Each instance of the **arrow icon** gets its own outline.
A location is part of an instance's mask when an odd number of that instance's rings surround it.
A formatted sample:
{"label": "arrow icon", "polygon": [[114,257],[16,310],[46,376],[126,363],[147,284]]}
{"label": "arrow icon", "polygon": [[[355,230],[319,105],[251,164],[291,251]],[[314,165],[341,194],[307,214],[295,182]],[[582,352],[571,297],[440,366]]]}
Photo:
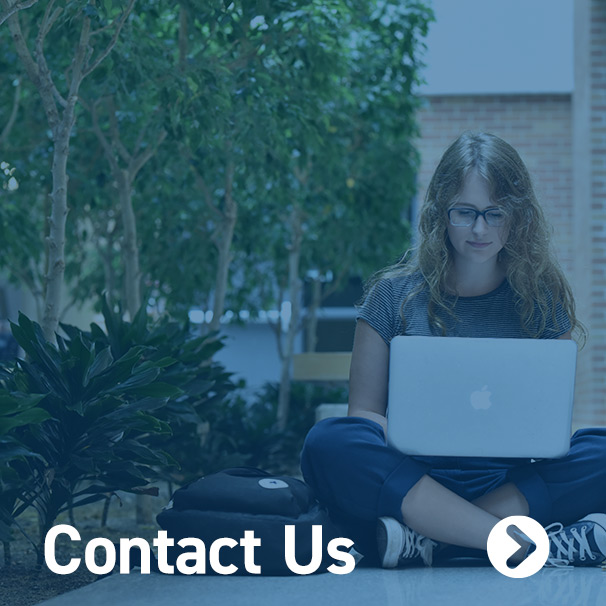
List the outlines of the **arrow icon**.
{"label": "arrow icon", "polygon": [[[533,575],[543,567],[549,555],[549,540],[547,534],[541,525],[533,519],[526,516],[510,516],[497,523],[493,528],[488,538],[487,547],[488,556],[494,568],[502,574],[511,578],[525,578]],[[508,560],[517,553],[523,548],[527,554],[520,564],[512,568],[508,566]],[[528,552],[534,544],[535,548],[532,554]],[[512,538],[512,534],[517,538]]]}

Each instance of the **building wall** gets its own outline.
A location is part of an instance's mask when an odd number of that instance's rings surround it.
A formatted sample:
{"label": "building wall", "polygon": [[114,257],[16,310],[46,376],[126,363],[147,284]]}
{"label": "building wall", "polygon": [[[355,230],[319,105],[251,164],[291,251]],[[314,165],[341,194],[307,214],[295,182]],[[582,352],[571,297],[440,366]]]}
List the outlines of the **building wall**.
{"label": "building wall", "polygon": [[576,291],[581,293],[578,303],[589,330],[588,342],[579,359],[579,372],[581,379],[584,422],[606,425],[606,3],[602,0],[576,0],[574,20],[575,30],[575,76],[573,109],[574,209],[575,270],[574,277]]}
{"label": "building wall", "polygon": [[427,47],[424,57],[423,82],[419,86],[419,92],[424,95],[483,94],[519,94],[572,93],[574,77],[573,50],[575,44],[573,29],[574,0],[509,0],[502,2],[495,0],[427,0],[435,14],[435,21],[430,24],[426,41]]}
{"label": "building wall", "polygon": [[421,156],[421,164],[418,183],[419,199],[423,198],[434,170],[441,156],[450,143],[466,130],[490,132],[504,139],[517,149],[532,175],[537,194],[554,229],[554,242],[558,257],[565,271],[572,272],[572,168],[571,95],[559,95],[439,96],[426,98],[426,105],[419,115],[421,135],[418,145]]}
{"label": "building wall", "polygon": [[590,27],[590,60],[589,73],[591,90],[590,107],[590,138],[589,143],[591,158],[590,236],[591,254],[591,276],[592,280],[590,296],[592,340],[591,344],[593,379],[592,399],[590,403],[592,412],[606,424],[606,2],[595,0],[591,1]]}
{"label": "building wall", "polygon": [[[436,96],[427,97],[425,106],[419,115],[421,136],[417,146],[422,157],[418,184],[419,199],[423,198],[436,165],[447,146],[465,130],[490,132],[503,138],[517,149],[531,173],[536,191],[554,231],[554,250],[574,289],[576,285],[575,275],[578,271],[578,238],[583,236],[575,233],[575,215],[586,210],[575,200],[573,148],[573,112],[571,94],[556,95],[514,95]],[[579,355],[580,361],[590,361],[588,372],[578,373],[573,423],[575,427],[606,424],[603,401],[593,385],[597,372],[606,371],[605,351],[593,340],[593,347],[586,347]],[[605,252],[593,260],[595,280],[603,280],[602,284],[606,286],[606,217],[596,218],[593,229],[594,253],[601,244]],[[601,287],[600,292],[594,291],[594,297],[602,296],[600,300],[578,307],[586,310],[587,316],[579,318],[588,326],[596,327],[596,312],[606,320],[605,288]],[[592,206],[595,212],[606,211],[606,188],[602,188],[603,198],[599,203],[599,191],[594,192]],[[595,188],[606,184],[606,171],[600,179],[596,177]],[[587,296],[585,290],[580,288],[576,298]]]}

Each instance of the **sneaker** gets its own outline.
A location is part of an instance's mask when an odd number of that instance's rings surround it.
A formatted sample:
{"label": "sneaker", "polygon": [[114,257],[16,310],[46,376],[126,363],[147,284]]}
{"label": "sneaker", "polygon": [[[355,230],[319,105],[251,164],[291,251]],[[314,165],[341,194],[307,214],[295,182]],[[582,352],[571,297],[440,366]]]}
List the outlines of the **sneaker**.
{"label": "sneaker", "polygon": [[399,565],[421,563],[431,567],[433,556],[433,552],[437,543],[419,534],[406,526],[399,523],[396,519],[389,517],[382,517],[378,519],[377,532],[377,543],[381,567],[386,568],[394,568]]}
{"label": "sneaker", "polygon": [[575,523],[566,527],[559,523],[552,524],[545,528],[550,541],[550,553],[545,566],[559,567],[574,566],[597,566],[606,562],[606,514],[596,513],[587,516]]}

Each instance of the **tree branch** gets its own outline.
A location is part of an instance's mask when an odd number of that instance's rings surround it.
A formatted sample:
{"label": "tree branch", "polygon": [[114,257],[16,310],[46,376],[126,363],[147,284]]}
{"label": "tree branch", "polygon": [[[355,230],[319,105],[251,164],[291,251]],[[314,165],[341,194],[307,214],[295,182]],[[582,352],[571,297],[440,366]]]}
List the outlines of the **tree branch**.
{"label": "tree branch", "polygon": [[36,4],[39,0],[24,0],[21,2],[19,2],[12,6],[9,6],[6,10],[6,12],[0,15],[0,26],[7,20],[18,12],[25,9],[29,8]]}
{"label": "tree branch", "polygon": [[[93,130],[101,143],[112,168],[112,172],[116,174],[122,171],[119,166],[118,159],[114,152],[114,147],[122,159],[128,165],[125,172],[128,176],[128,180],[132,183],[143,166],[153,157],[168,134],[164,129],[160,132],[154,144],[141,153],[134,156],[128,152],[121,140],[118,125],[115,116],[115,107],[113,101],[113,96],[108,99],[109,110],[110,130],[111,144],[107,139],[100,127],[98,120],[97,107],[100,101],[98,100],[90,107],[84,102],[82,102],[84,107],[90,110],[93,120]],[[137,150],[141,145],[141,132],[138,139]],[[147,122],[141,131],[147,130],[148,123]]]}
{"label": "tree branch", "polygon": [[88,53],[90,37],[90,19],[84,16],[80,37],[74,58],[72,64],[72,78],[70,84],[68,96],[68,103],[71,108],[75,107],[78,97],[79,88],[86,75],[84,72],[84,68]]}
{"label": "tree branch", "polygon": [[111,22],[106,25],[94,30],[92,30],[90,35],[91,37],[92,38],[105,32],[112,29],[115,25],[115,22]]}
{"label": "tree branch", "polygon": [[119,133],[119,129],[116,116],[116,113],[113,96],[108,99],[109,113],[110,131],[112,143],[116,148],[120,156],[125,163],[130,163],[132,159],[131,155],[123,144]]}
{"label": "tree branch", "polygon": [[116,174],[121,171],[111,145],[108,141],[100,127],[98,122],[97,107],[99,101],[98,100],[93,103],[90,109],[93,120],[93,130],[95,133],[104,150],[106,156],[110,164],[112,172]]}
{"label": "tree branch", "polygon": [[[92,64],[83,72],[83,77],[87,76],[98,67],[98,66],[110,53],[117,42],[121,30],[126,20],[132,11],[135,4],[136,0],[130,0],[128,5],[118,22],[112,38],[106,47]],[[93,35],[97,32],[92,32],[91,35]]]}
{"label": "tree branch", "polygon": [[48,33],[62,12],[63,8],[57,8],[51,13],[55,0],[51,0],[46,8],[45,13],[36,38],[34,49],[34,54],[36,62],[39,68],[40,73],[48,83],[53,95],[62,107],[67,107],[67,102],[59,92],[54,83],[44,55],[44,41]]}
{"label": "tree branch", "polygon": [[209,209],[214,214],[216,219],[220,221],[224,219],[223,215],[217,207],[212,202],[212,196],[204,178],[192,163],[193,158],[191,157],[191,153],[189,153],[190,159],[189,165],[194,177],[196,184],[202,191],[206,205]]}
{"label": "tree branch", "polygon": [[136,176],[141,169],[156,153],[159,147],[167,136],[167,132],[162,128],[154,145],[150,147],[142,154],[137,155],[129,167],[129,173],[132,181]]}
{"label": "tree branch", "polygon": [[[233,55],[232,51],[240,43],[243,50],[240,55],[232,60],[227,62],[226,66],[231,72],[235,73],[245,67],[254,57],[258,55],[260,49],[269,42],[270,37],[268,33],[263,34],[255,47],[247,37],[247,31],[245,31],[243,35],[243,39],[236,40],[232,43],[231,47],[227,49],[223,56],[224,61],[228,56]],[[249,27],[246,28],[248,31]]]}
{"label": "tree branch", "polygon": [[[22,32],[18,14],[13,14],[8,20],[9,26],[15,47],[28,75],[40,93],[43,104],[51,130],[54,130],[59,121],[59,114],[53,98],[57,98],[60,104],[65,106],[66,102],[61,96],[55,86],[45,60],[42,46],[45,35],[44,28],[49,29],[49,21],[54,21],[59,16],[49,17],[49,12],[54,2],[51,2],[45,12],[45,16],[36,39],[35,60],[30,51]],[[2,5],[7,6],[6,0],[2,0]]]}
{"label": "tree branch", "polygon": [[0,149],[4,144],[7,139],[14,125],[16,120],[19,108],[21,95],[21,80],[22,79],[18,78],[13,99],[13,103],[11,113],[7,122],[0,136]]}
{"label": "tree branch", "polygon": [[62,11],[61,7],[57,9],[51,14],[56,0],[50,0],[46,7],[36,40],[36,47],[43,46],[44,39],[52,27],[52,26]]}
{"label": "tree branch", "polygon": [[[54,85],[48,73],[42,74],[39,66],[32,56],[28,47],[21,29],[19,18],[19,14],[13,14],[8,20],[9,27],[17,53],[21,60],[29,77],[40,93],[43,104],[51,130],[53,130],[59,121],[59,117],[57,108],[53,100],[53,93]],[[2,4],[6,6],[6,1],[2,0]]]}
{"label": "tree branch", "polygon": [[[225,171],[225,211],[223,214],[225,220],[235,220],[237,216],[237,207],[233,199],[232,190],[233,192],[233,187],[234,163],[233,158],[230,154]],[[231,145],[229,147],[231,151]]]}
{"label": "tree branch", "polygon": [[149,113],[146,115],[146,119],[138,134],[134,147],[133,153],[137,156],[144,140],[148,128],[151,122],[153,116],[157,113],[157,108],[153,113]]}

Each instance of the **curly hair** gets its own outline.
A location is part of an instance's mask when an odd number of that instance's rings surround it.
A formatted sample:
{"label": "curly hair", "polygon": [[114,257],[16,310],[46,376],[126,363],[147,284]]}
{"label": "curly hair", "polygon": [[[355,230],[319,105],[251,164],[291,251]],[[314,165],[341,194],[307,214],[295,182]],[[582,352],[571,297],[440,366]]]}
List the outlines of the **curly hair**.
{"label": "curly hair", "polygon": [[560,303],[569,317],[576,340],[583,344],[586,337],[586,330],[576,317],[572,290],[551,249],[551,230],[535,194],[529,173],[518,153],[510,144],[493,134],[464,132],[444,153],[429,184],[419,217],[419,244],[415,249],[409,250],[399,262],[377,273],[369,282],[368,288],[381,279],[418,273],[424,278],[401,305],[400,313],[405,326],[404,311],[406,302],[426,288],[429,295],[428,316],[431,324],[445,335],[445,324],[436,310],[442,310],[454,317],[453,307],[457,298],[446,297],[446,282],[453,266],[453,249],[447,234],[447,210],[456,200],[470,171],[475,170],[488,184],[491,200],[505,211],[508,217],[509,235],[498,259],[516,296],[516,304],[523,330],[532,338],[538,338],[544,330],[550,315],[556,325],[556,303]]}

